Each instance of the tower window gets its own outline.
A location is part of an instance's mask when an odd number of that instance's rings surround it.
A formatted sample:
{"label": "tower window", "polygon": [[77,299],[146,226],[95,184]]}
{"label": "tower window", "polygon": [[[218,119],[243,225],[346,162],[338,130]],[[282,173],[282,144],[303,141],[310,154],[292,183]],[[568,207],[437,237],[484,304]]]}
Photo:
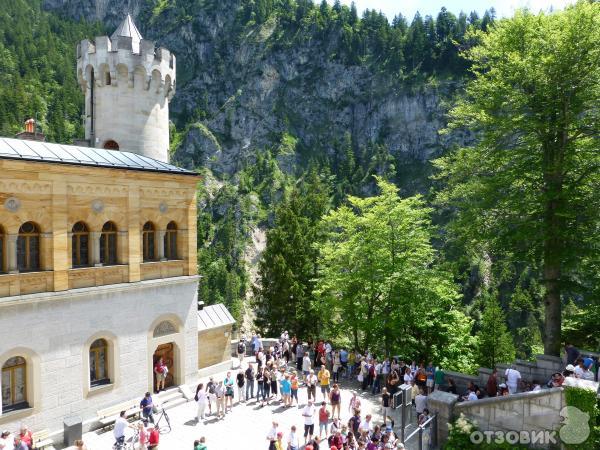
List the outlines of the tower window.
{"label": "tower window", "polygon": [[105,72],[105,84],[107,85],[111,85],[111,76],[109,71]]}
{"label": "tower window", "polygon": [[103,146],[104,149],[115,150],[119,150],[119,144],[115,141],[113,140],[109,140],[105,142]]}
{"label": "tower window", "polygon": [[164,255],[166,259],[177,259],[177,228],[175,222],[169,222],[165,235],[164,244]]}
{"label": "tower window", "polygon": [[40,235],[38,227],[32,222],[26,222],[20,227],[17,242],[17,262],[18,270],[22,272],[39,270],[40,266]]}
{"label": "tower window", "polygon": [[77,222],[72,229],[72,267],[83,267],[89,265],[89,232],[87,226],[82,222]]}
{"label": "tower window", "polygon": [[143,261],[152,261],[156,260],[155,247],[155,230],[154,225],[150,222],[146,222],[143,227],[142,233],[143,239]]}
{"label": "tower window", "polygon": [[115,224],[112,222],[106,222],[103,226],[100,241],[100,262],[104,265],[115,265],[117,262],[117,230]]}

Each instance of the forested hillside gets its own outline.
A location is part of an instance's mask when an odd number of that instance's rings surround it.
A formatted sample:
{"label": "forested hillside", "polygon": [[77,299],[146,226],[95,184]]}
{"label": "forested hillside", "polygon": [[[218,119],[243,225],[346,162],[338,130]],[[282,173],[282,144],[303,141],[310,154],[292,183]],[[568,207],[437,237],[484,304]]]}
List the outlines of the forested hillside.
{"label": "forested hillside", "polygon": [[[115,0],[110,2],[79,0],[0,1],[1,41],[0,125],[3,134],[13,134],[25,117],[37,115],[51,140],[66,142],[81,136],[80,116],[83,100],[75,81],[75,45],[80,38],[110,33],[126,13],[131,11],[144,37],[154,39],[177,55],[177,92],[171,104],[173,162],[201,171],[205,178],[200,189],[198,260],[203,276],[199,294],[206,303],[225,302],[247,332],[253,313],[258,312],[256,324],[265,332],[279,333],[278,327],[327,333],[340,327],[313,324],[327,302],[327,286],[318,283],[318,274],[329,260],[317,248],[329,232],[320,218],[350,202],[347,196],[367,197],[382,193],[375,178],[396,184],[400,197],[423,195],[415,204],[436,205],[436,209],[424,209],[421,221],[433,221],[425,232],[433,246],[423,258],[439,268],[426,295],[438,311],[455,304],[460,307],[447,317],[457,332],[491,333],[507,325],[509,345],[504,357],[528,357],[541,350],[544,288],[538,260],[516,255],[508,247],[498,251],[453,228],[457,205],[443,192],[457,180],[444,171],[449,162],[438,161],[436,170],[431,162],[475,141],[477,127],[459,125],[448,127],[448,113],[471,80],[470,63],[460,54],[474,47],[495,23],[493,9],[480,17],[475,13],[441,10],[435,17],[387,18],[372,10],[359,15],[354,7],[303,0]],[[592,282],[597,259],[590,257],[569,268],[576,273],[563,298],[566,307],[566,325],[580,345],[597,345],[582,308],[597,301],[597,285]],[[475,343],[447,335],[436,342],[451,342],[458,360],[461,346],[475,350]],[[424,323],[414,320],[421,333],[441,332],[446,326],[433,319]],[[418,287],[408,283],[404,308],[421,301]],[[397,277],[394,265],[384,268]]]}

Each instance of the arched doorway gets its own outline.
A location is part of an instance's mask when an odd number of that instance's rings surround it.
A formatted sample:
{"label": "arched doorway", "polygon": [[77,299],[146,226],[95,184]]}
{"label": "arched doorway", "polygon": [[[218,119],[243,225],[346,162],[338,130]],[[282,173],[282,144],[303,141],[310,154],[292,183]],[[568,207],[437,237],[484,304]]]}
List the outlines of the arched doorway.
{"label": "arched doorway", "polygon": [[[163,362],[166,366],[168,370],[164,386],[168,388],[175,385],[174,378],[175,380],[175,366],[174,362],[175,356],[175,344],[171,342],[171,343],[162,344],[157,347],[154,352],[153,357],[153,365],[155,368],[160,358],[162,358]],[[154,386],[156,386],[156,379],[157,375],[156,371],[154,371]]]}
{"label": "arched doorway", "polygon": [[104,149],[115,150],[119,150],[119,144],[115,141],[113,140],[109,140],[105,142],[103,146]]}
{"label": "arched doorway", "polygon": [[156,386],[157,378],[156,368],[158,361],[162,358],[164,364],[168,370],[164,385],[165,389],[176,385],[181,375],[177,373],[177,364],[176,360],[178,356],[177,346],[175,342],[170,340],[175,338],[178,332],[176,325],[169,320],[163,320],[156,325],[153,330],[152,335],[154,342],[154,352],[152,357],[153,371],[153,386]]}

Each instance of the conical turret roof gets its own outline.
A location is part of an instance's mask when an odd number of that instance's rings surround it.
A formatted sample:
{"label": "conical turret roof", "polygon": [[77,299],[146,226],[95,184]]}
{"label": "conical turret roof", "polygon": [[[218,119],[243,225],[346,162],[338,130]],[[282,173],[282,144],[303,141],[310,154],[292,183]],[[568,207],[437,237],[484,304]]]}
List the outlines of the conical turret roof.
{"label": "conical turret roof", "polygon": [[134,23],[132,18],[128,13],[126,17],[111,36],[111,41],[116,40],[119,36],[130,37],[132,38],[132,49],[134,53],[139,53],[140,45],[140,41],[143,39],[141,34]]}

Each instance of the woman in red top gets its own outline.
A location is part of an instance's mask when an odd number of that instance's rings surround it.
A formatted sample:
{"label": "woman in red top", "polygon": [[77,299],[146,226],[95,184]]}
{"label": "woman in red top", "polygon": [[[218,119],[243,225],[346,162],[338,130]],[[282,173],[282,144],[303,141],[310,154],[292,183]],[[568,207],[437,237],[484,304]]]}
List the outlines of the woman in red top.
{"label": "woman in red top", "polygon": [[162,390],[165,390],[165,382],[168,371],[167,367],[164,362],[161,356],[156,363],[154,369],[156,376],[156,393],[158,393]]}
{"label": "woman in red top", "polygon": [[20,437],[21,442],[25,444],[29,449],[33,448],[33,437],[32,433],[25,424],[22,424],[20,428],[19,439]]}
{"label": "woman in red top", "polygon": [[148,449],[154,450],[158,449],[159,441],[159,433],[158,429],[154,426],[150,429],[148,443]]}

